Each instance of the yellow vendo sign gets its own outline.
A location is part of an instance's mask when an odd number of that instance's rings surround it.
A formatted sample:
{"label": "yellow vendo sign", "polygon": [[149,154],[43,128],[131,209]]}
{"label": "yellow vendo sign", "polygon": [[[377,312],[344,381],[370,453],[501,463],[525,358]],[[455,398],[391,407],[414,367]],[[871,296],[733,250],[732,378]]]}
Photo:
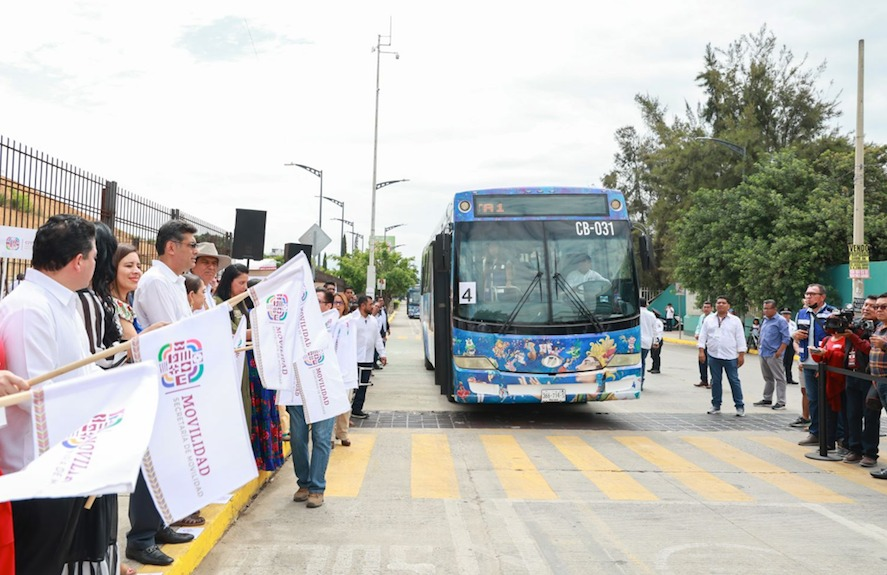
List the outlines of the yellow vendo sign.
{"label": "yellow vendo sign", "polygon": [[870,277],[869,268],[869,246],[865,244],[848,245],[849,251],[849,274],[851,279],[867,279]]}

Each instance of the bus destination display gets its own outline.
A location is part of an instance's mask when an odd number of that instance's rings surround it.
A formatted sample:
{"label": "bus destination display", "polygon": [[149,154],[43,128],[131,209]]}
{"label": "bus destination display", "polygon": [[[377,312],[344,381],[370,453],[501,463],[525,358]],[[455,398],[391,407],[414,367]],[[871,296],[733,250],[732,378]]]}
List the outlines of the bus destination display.
{"label": "bus destination display", "polygon": [[584,216],[609,216],[608,198],[606,194],[595,195],[563,194],[548,194],[544,195],[521,195],[475,196],[475,217],[509,217],[536,216],[540,217],[561,216],[569,217]]}

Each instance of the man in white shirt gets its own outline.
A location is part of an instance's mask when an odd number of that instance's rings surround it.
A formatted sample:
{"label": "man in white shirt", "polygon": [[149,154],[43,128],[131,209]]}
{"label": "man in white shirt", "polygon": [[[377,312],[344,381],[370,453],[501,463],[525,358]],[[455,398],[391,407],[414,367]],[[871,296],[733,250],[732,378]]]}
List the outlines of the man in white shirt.
{"label": "man in white shirt", "polygon": [[205,309],[209,309],[215,306],[215,302],[213,298],[214,291],[218,283],[217,275],[220,269],[224,269],[232,263],[230,256],[219,254],[215,245],[211,242],[202,242],[197,244],[197,253],[196,260],[191,272],[202,279],[205,285]]}
{"label": "man in white shirt", "polygon": [[[30,379],[87,357],[89,348],[86,333],[77,310],[80,303],[75,292],[89,286],[95,267],[95,228],[92,223],[74,215],[56,215],[37,230],[33,250],[32,267],[16,290],[0,302],[0,337],[5,348],[8,370],[23,378]],[[37,499],[13,502],[16,573],[61,573],[86,499],[79,498]],[[0,469],[6,474],[20,471],[34,459],[30,401],[6,409],[7,425],[0,429]],[[92,363],[53,378],[46,385],[84,375],[98,369]]]}
{"label": "man in white shirt", "polygon": [[567,274],[566,281],[572,287],[584,288],[583,284],[590,282],[600,282],[595,285],[595,292],[600,293],[608,290],[611,285],[609,281],[597,272],[591,269],[591,258],[586,254],[576,255],[575,264],[576,268]]}
{"label": "man in white shirt", "polygon": [[[198,245],[194,238],[198,228],[187,222],[179,220],[170,220],[158,230],[155,246],[159,258],[152,261],[152,267],[142,276],[134,295],[134,311],[143,326],[149,326],[159,322],[173,323],[191,315],[183,274],[194,266]],[[129,514],[131,529],[127,534],[126,557],[150,565],[168,565],[174,562],[172,558],[159,549],[156,543],[185,543],[194,538],[190,535],[176,532],[163,524],[143,477],[140,472],[135,489],[130,498]],[[203,524],[205,520],[195,514],[188,518],[195,525]]]}
{"label": "man in white shirt", "polygon": [[644,380],[644,375],[646,371],[646,359],[651,350],[654,346],[658,348],[662,339],[662,323],[647,307],[647,300],[639,297],[641,337],[641,351],[642,355],[641,374],[641,390],[643,390]]}
{"label": "man in white shirt", "polygon": [[724,296],[719,296],[716,301],[716,313],[706,319],[701,329],[698,341],[699,361],[703,361],[707,352],[707,360],[711,371],[712,407],[707,413],[712,415],[720,414],[722,398],[722,378],[725,371],[729,382],[737,416],[742,418],[745,414],[741,385],[737,370],[744,364],[744,355],[747,350],[744,326],[739,318],[729,313],[730,305],[729,300]]}
{"label": "man in white shirt", "polygon": [[[708,366],[706,350],[702,348],[703,353],[700,357],[705,359],[700,359],[698,363],[699,367],[700,377],[699,383],[693,385],[697,387],[710,388],[708,376]],[[700,332],[705,321],[712,313],[713,307],[710,301],[704,301],[702,309],[702,314],[698,321],[694,334],[695,339],[698,341]]]}
{"label": "man in white shirt", "polygon": [[368,415],[363,410],[367,389],[369,385],[373,366],[374,351],[379,354],[379,361],[383,366],[387,365],[387,358],[381,336],[380,327],[376,319],[372,314],[373,300],[369,296],[361,295],[357,301],[358,307],[356,312],[359,316],[356,321],[357,331],[357,357],[359,377],[359,386],[355,393],[352,403],[352,417],[358,419],[366,419]]}

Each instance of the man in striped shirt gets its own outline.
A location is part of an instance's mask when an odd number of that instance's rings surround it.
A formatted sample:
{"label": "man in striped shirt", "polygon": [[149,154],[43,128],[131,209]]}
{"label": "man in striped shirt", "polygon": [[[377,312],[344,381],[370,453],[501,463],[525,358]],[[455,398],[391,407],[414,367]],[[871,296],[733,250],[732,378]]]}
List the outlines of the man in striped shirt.
{"label": "man in striped shirt", "polygon": [[[879,296],[873,307],[876,311],[878,322],[874,334],[870,337],[871,348],[869,356],[869,365],[870,375],[887,378],[887,292]],[[882,405],[887,405],[887,379],[876,384]],[[872,476],[879,479],[887,479],[887,467],[879,470],[870,472]]]}

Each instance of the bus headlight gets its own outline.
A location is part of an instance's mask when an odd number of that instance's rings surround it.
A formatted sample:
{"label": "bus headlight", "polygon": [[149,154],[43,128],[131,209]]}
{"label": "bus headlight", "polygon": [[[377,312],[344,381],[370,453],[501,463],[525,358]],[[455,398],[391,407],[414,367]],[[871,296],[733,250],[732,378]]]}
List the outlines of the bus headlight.
{"label": "bus headlight", "polygon": [[467,369],[487,370],[492,369],[498,369],[497,364],[489,358],[482,356],[455,356],[454,361],[455,365],[460,368]]}

